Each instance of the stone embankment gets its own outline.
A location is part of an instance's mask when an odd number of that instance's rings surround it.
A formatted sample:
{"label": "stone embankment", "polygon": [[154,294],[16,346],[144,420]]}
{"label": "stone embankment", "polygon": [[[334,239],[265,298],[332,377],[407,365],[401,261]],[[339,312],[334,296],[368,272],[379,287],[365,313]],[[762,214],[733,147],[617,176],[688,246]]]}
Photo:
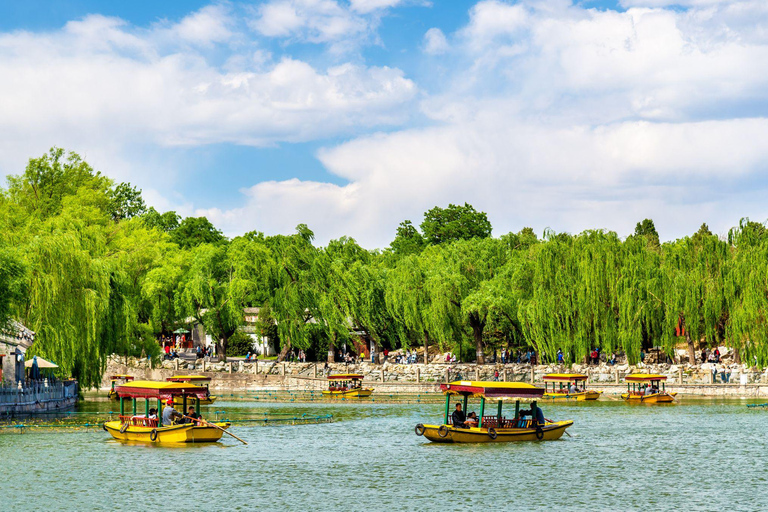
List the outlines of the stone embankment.
{"label": "stone embankment", "polygon": [[[589,387],[603,391],[607,396],[620,394],[627,387],[622,378],[629,373],[657,373],[667,376],[666,389],[684,395],[747,397],[768,396],[768,371],[734,364],[727,366],[706,363],[694,366],[667,364],[645,365],[575,365],[567,367],[557,365],[497,364],[478,365],[472,364],[395,364],[391,363],[377,364],[363,362],[358,364],[329,364],[329,374],[359,373],[364,375],[365,385],[379,392],[394,393],[438,392],[440,383],[456,380],[493,380],[497,370],[501,381],[532,382],[541,386],[544,374],[570,372],[587,374]],[[219,392],[226,391],[288,390],[295,391],[321,390],[327,387],[324,372],[324,363],[308,363],[261,361],[254,363],[239,361],[224,363],[213,363],[200,359],[193,363],[179,360],[163,362],[161,367],[152,368],[146,359],[112,357],[102,384],[103,390],[109,387],[109,375],[120,373],[132,374],[138,379],[161,380],[180,373],[202,373],[212,378],[211,388]]]}

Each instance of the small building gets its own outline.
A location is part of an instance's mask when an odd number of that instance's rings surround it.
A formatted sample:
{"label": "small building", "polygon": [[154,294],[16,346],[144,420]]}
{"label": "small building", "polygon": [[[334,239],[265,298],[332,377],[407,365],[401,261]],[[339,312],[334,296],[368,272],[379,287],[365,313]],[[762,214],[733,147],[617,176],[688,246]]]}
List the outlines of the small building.
{"label": "small building", "polygon": [[25,378],[24,364],[26,351],[34,342],[35,333],[17,321],[11,320],[6,327],[0,330],[0,382],[14,383]]}

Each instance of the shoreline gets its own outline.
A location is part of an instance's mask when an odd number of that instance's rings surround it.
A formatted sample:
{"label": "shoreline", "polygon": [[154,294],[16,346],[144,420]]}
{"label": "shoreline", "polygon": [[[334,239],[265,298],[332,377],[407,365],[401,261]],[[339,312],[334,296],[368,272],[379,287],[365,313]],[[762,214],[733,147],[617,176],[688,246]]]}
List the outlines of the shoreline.
{"label": "shoreline", "polygon": [[[667,376],[666,389],[683,397],[768,398],[768,380],[766,373],[739,367],[731,372],[731,383],[713,382],[713,374],[706,364],[694,367],[679,365],[598,366],[588,367],[574,365],[570,368],[553,365],[540,365],[536,366],[511,364],[505,365],[445,364],[441,363],[404,365],[387,363],[381,364],[362,363],[356,364],[335,363],[328,366],[330,374],[354,372],[364,374],[363,385],[380,394],[440,393],[440,384],[454,380],[493,380],[494,372],[499,371],[499,381],[528,382],[543,387],[542,376],[547,373],[575,372],[587,374],[587,388],[603,391],[605,395],[619,395],[628,388],[622,377],[630,373],[657,373]],[[323,373],[324,363],[267,362],[247,363],[240,361],[225,363],[209,363],[199,360],[195,363],[173,362],[166,361],[161,368],[150,368],[146,360],[129,358],[125,360],[112,357],[99,389],[104,392],[110,388],[109,374],[132,374],[136,379],[161,380],[183,373],[205,375],[212,378],[210,385],[212,392],[226,393],[261,391],[284,391],[288,392],[319,391],[327,389],[327,381]]]}

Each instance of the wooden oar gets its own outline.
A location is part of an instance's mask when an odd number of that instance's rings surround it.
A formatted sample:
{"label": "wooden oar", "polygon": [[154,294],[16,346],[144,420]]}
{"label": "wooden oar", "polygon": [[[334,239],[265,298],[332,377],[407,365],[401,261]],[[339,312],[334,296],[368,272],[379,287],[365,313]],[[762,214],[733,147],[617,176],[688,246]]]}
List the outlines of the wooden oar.
{"label": "wooden oar", "polygon": [[231,433],[225,429],[219,426],[200,418],[194,418],[184,415],[182,415],[183,418],[191,420],[197,422],[205,423],[207,425],[218,429],[236,439],[243,443],[243,444],[248,445],[248,443],[242,439]]}

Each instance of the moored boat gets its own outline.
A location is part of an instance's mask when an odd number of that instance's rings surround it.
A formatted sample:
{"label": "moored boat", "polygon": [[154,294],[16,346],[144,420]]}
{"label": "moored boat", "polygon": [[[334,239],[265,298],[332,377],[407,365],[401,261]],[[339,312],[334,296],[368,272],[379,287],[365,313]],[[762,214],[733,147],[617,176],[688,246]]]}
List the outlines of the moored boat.
{"label": "moored boat", "polygon": [[119,398],[115,390],[116,385],[119,385],[128,382],[133,381],[134,379],[133,375],[121,374],[109,376],[111,383],[111,388],[108,394],[108,398],[116,402]]}
{"label": "moored boat", "polygon": [[[102,428],[116,439],[126,441],[134,441],[158,444],[169,443],[186,443],[215,442],[221,439],[224,430],[231,425],[227,422],[190,422],[163,426],[157,418],[150,417],[150,402],[156,400],[158,415],[161,416],[164,402],[174,403],[176,397],[181,397],[185,413],[187,409],[187,403],[194,404],[197,413],[199,414],[200,400],[206,397],[206,388],[185,383],[145,381],[132,381],[116,387],[115,390],[119,397],[120,405],[119,420],[105,422]],[[145,414],[137,414],[137,399],[145,399]],[[132,414],[125,414],[125,403],[130,400],[132,404]]]}
{"label": "moored boat", "polygon": [[[431,441],[442,443],[477,443],[522,441],[555,440],[560,438],[573,421],[569,420],[555,422],[545,419],[535,399],[543,396],[544,390],[530,384],[514,382],[468,381],[458,381],[448,384],[442,384],[441,389],[446,396],[444,420],[441,425],[417,424],[415,430],[417,435],[422,435]],[[463,398],[463,411],[466,411],[469,397],[480,397],[480,414],[476,425],[465,423],[461,425],[453,424],[452,416],[449,416],[450,402],[452,396],[459,396]],[[515,415],[511,419],[502,415],[503,400],[515,399]],[[496,414],[485,415],[486,400],[498,400]],[[520,399],[532,399],[529,411],[520,411]]]}
{"label": "moored boat", "polygon": [[[585,385],[587,378],[585,374],[573,374],[546,374],[543,378],[545,385],[545,391],[543,398],[555,400],[574,400],[578,401],[597,400],[603,392],[586,389]],[[551,382],[551,391],[549,385]]]}
{"label": "moored boat", "polygon": [[669,403],[674,401],[675,393],[666,392],[664,382],[667,378],[666,376],[654,374],[631,374],[624,377],[626,379],[628,392],[621,395],[622,399],[629,402],[650,403]]}
{"label": "moored boat", "polygon": [[373,389],[362,388],[362,383],[363,375],[359,374],[337,374],[327,376],[329,386],[328,390],[322,392],[324,397],[335,398],[363,398],[371,396]]}
{"label": "moored boat", "polygon": [[[200,400],[200,405],[208,405],[212,404],[216,401],[217,397],[210,394],[209,385],[211,378],[203,375],[178,375],[165,379],[169,382],[177,382],[193,384],[205,388],[207,394],[206,397]],[[174,405],[183,405],[181,396],[176,396],[174,399]]]}

